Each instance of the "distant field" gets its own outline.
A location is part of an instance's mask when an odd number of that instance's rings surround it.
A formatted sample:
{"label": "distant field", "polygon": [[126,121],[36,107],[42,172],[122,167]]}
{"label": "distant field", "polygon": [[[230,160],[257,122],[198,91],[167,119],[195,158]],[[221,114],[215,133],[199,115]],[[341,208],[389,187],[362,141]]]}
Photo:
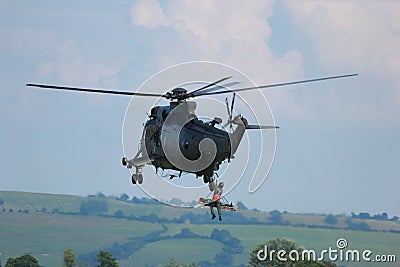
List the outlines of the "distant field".
{"label": "distant field", "polygon": [[[47,194],[18,192],[0,191],[0,198],[4,200],[5,204],[0,206],[0,210],[13,208],[15,211],[28,209],[32,213],[40,210],[45,207],[49,213],[54,209],[59,209],[64,212],[79,212],[80,205],[82,201],[89,198],[79,196]],[[129,202],[124,202],[109,198],[104,198],[109,208],[108,214],[112,215],[119,210],[128,216],[133,215],[138,216],[154,214],[161,218],[165,218],[169,219],[178,218],[183,214],[189,212],[197,214],[203,214],[208,213],[208,209],[185,209],[173,207],[165,205],[150,205],[136,204]],[[326,215],[311,214],[298,214],[282,213],[282,221],[287,221],[292,224],[303,224],[307,225],[328,226],[324,221]],[[390,229],[400,231],[400,221],[387,221],[368,219],[370,220],[364,220],[372,229],[380,231]],[[243,215],[248,218],[255,218],[261,222],[269,222],[269,213],[250,210],[239,210],[238,213]],[[338,216],[338,224],[334,227],[346,228],[345,218]],[[360,222],[360,219],[354,219],[354,222]]]}
{"label": "distant field", "polygon": [[140,236],[158,230],[162,229],[161,225],[142,222],[132,222],[119,219],[95,217],[96,216],[72,216],[51,214],[47,215],[33,214],[18,214],[0,213],[0,259],[3,264],[8,258],[18,256],[24,253],[31,253],[38,258],[40,263],[45,266],[60,266],[59,262],[62,260],[63,251],[68,248],[72,248],[77,253],[86,253],[110,246],[115,242],[122,242],[131,237]]}
{"label": "distant field", "polygon": [[[84,254],[108,248],[116,242],[123,244],[131,238],[137,238],[163,229],[162,224],[97,216],[91,216],[56,214],[50,213],[54,209],[59,209],[64,212],[78,212],[82,201],[87,197],[13,192],[0,192],[0,198],[4,200],[4,205],[0,206],[0,260],[3,265],[9,257],[14,257],[26,253],[30,253],[36,257],[42,266],[62,266],[62,254],[65,249],[72,248],[76,254]],[[340,229],[328,229],[269,225],[265,224],[253,225],[232,225],[211,220],[205,224],[177,223],[168,223],[164,225],[169,229],[161,236],[172,236],[181,232],[182,228],[187,228],[197,234],[209,237],[213,229],[226,230],[234,237],[239,239],[245,251],[241,254],[234,256],[234,264],[248,264],[248,255],[255,245],[276,238],[291,238],[299,245],[318,251],[331,247],[336,249],[336,239],[341,238],[346,238],[350,249],[368,249],[377,254],[395,254],[400,262],[400,234],[377,232],[352,231]],[[149,243],[142,249],[131,255],[129,259],[120,261],[121,267],[136,266],[144,266],[148,264],[164,264],[169,262],[170,258],[175,258],[186,263],[197,262],[207,260],[213,262],[214,256],[223,250],[223,244],[209,239],[172,239]],[[203,214],[209,218],[208,209],[185,209],[175,208],[163,205],[150,205],[126,203],[109,198],[105,198],[109,208],[108,214],[113,215],[118,209],[126,215],[140,216],[154,214],[160,218],[177,219],[183,214],[189,212]],[[323,215],[285,214],[281,217],[293,224],[325,225]],[[400,229],[400,222],[388,221],[365,220],[372,229],[386,230],[391,229]],[[261,222],[268,222],[269,214],[265,212],[249,211],[238,211],[247,218],[256,218]],[[399,266],[392,263],[369,265],[364,263],[357,266]],[[338,226],[345,226],[344,217],[338,217]],[[46,208],[47,213],[40,212],[41,208]],[[224,217],[231,216],[227,212]],[[351,267],[356,264],[346,264]]]}
{"label": "distant field", "polygon": [[84,197],[65,195],[58,195],[35,193],[14,192],[4,191],[0,191],[0,198],[4,200],[3,208],[7,209],[11,208],[16,211],[20,209],[24,210],[28,209],[32,212],[36,210],[41,210],[44,206],[50,213],[54,208],[59,208],[64,211],[75,212],[79,211],[80,204]]}
{"label": "distant field", "polygon": [[[79,196],[33,193],[18,192],[0,191],[0,198],[4,200],[4,205],[0,206],[0,210],[5,209],[8,211],[11,207],[16,212],[19,210],[24,210],[28,209],[30,213],[39,211],[43,208],[47,208],[47,212],[51,213],[55,209],[59,209],[64,212],[79,212],[81,202],[89,198]],[[188,209],[177,208],[164,205],[146,205],[123,202],[110,198],[99,199],[104,200],[108,205],[109,209],[108,214],[114,215],[116,211],[120,210],[126,215],[133,215],[138,216],[156,214],[162,218],[175,218],[180,216],[188,211]],[[203,213],[207,211],[200,209],[192,209],[189,211],[197,213]]]}

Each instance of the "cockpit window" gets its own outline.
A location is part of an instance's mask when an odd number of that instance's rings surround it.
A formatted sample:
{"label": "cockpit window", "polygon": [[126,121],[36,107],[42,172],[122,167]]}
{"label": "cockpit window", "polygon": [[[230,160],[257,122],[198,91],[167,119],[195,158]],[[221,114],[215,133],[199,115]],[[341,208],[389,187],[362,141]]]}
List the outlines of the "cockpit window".
{"label": "cockpit window", "polygon": [[157,117],[157,112],[159,108],[160,107],[155,107],[151,109],[151,112],[150,117],[154,119],[155,118]]}

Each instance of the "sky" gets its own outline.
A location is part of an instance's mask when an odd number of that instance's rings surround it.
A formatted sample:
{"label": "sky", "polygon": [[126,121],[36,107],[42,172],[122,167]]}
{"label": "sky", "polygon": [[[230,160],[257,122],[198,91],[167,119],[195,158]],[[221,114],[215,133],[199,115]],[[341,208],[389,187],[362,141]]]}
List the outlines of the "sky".
{"label": "sky", "polygon": [[[129,172],[120,165],[123,154],[122,127],[130,97],[51,91],[25,87],[26,83],[56,84],[135,91],[154,74],[176,64],[194,61],[206,61],[222,63],[239,70],[258,85],[359,72],[357,77],[311,84],[285,87],[262,91],[273,113],[276,124],[282,128],[277,131],[275,159],[267,179],[255,193],[248,194],[249,177],[244,177],[227,197],[232,201],[242,201],[250,208],[296,212],[336,214],[356,212],[387,213],[391,216],[400,216],[399,172],[400,128],[400,79],[397,74],[400,67],[400,3],[396,1],[231,1],[87,1],[16,1],[0,0],[0,165],[0,190],[5,190],[84,195],[100,192],[110,195],[146,196],[139,188],[131,185]],[[138,142],[146,115],[154,102],[144,101],[137,106],[137,127],[132,133],[132,140]],[[249,92],[240,95],[249,101],[257,101],[257,96]],[[170,88],[154,88],[154,91],[165,92]],[[226,120],[225,114],[215,114]],[[243,161],[239,156],[234,160]]]}

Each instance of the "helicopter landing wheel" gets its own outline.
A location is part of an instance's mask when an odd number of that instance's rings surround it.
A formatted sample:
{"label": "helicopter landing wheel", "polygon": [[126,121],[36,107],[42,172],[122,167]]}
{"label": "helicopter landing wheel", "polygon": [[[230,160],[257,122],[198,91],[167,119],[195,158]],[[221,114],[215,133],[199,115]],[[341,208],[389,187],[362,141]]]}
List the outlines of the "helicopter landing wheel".
{"label": "helicopter landing wheel", "polygon": [[127,166],[128,162],[126,157],[123,157],[122,160],[122,164],[123,166]]}
{"label": "helicopter landing wheel", "polygon": [[132,184],[136,184],[136,180],[138,179],[136,174],[132,174],[131,180]]}
{"label": "helicopter landing wheel", "polygon": [[137,175],[137,182],[140,184],[144,183],[143,182],[143,176],[144,175],[141,174]]}

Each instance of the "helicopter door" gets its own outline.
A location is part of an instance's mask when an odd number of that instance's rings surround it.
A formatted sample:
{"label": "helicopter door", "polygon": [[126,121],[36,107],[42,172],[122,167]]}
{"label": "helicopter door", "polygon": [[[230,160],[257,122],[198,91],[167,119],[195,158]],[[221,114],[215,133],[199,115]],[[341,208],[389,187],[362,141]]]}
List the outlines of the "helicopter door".
{"label": "helicopter door", "polygon": [[145,140],[146,146],[148,151],[151,151],[154,155],[156,152],[156,147],[159,143],[158,138],[159,127],[157,125],[151,124],[146,127],[145,136],[146,137]]}

